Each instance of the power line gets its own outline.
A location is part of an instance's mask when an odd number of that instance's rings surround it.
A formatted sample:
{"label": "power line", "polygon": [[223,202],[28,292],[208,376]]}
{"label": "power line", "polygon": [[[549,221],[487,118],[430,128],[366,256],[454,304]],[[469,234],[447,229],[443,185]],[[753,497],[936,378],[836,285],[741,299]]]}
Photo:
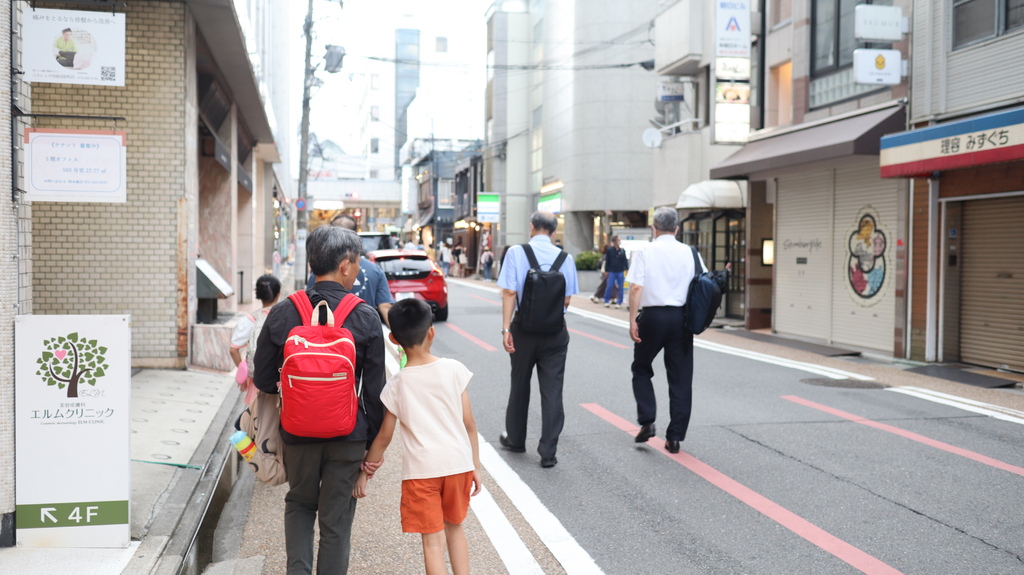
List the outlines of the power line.
{"label": "power line", "polygon": [[[584,70],[613,69],[626,68],[644,64],[640,61],[624,63],[610,64],[578,65],[570,66],[547,64],[523,65],[485,65],[484,68],[499,70]],[[372,60],[400,64],[405,64],[429,67],[468,67],[472,64],[454,64],[432,63],[413,60],[368,56],[356,56]]]}

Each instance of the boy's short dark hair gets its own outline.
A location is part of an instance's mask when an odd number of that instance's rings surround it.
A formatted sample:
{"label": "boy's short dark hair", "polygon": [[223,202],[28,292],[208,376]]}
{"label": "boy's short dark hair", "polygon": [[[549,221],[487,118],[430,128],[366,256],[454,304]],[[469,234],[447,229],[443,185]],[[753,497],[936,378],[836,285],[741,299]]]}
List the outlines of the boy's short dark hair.
{"label": "boy's short dark hair", "polygon": [[398,343],[404,347],[414,347],[423,343],[432,324],[433,314],[429,305],[421,300],[410,298],[397,301],[388,311],[388,321],[391,330]]}

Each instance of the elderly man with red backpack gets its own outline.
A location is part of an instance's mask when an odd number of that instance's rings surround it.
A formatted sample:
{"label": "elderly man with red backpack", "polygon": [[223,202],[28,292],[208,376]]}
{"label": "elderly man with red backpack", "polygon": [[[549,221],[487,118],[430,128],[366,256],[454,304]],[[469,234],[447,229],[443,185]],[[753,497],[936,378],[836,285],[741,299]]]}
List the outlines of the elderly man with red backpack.
{"label": "elderly man with red backpack", "polygon": [[318,573],[347,573],[349,559],[351,527],[357,501],[350,495],[358,477],[364,453],[380,428],[385,409],[379,398],[385,383],[385,353],[383,333],[377,311],[350,292],[360,269],[361,240],[355,232],[338,227],[322,226],[310,233],[306,241],[307,259],[316,280],[311,290],[296,293],[271,309],[258,340],[254,370],[254,385],[265,393],[281,393],[281,436],[284,443],[284,460],[290,489],[285,499],[285,540],[289,575],[312,573],[314,522],[319,518],[320,538],[318,558]]}

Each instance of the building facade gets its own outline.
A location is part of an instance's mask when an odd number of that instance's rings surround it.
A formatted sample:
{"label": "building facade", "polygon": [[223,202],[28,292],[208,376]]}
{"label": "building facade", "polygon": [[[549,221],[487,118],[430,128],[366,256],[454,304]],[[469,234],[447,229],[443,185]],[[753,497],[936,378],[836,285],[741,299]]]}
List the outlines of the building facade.
{"label": "building facade", "polygon": [[488,62],[490,67],[485,115],[488,137],[485,159],[488,185],[502,187],[502,220],[498,227],[498,248],[526,238],[528,213],[537,207],[558,213],[560,222],[556,235],[571,253],[594,249],[605,240],[606,232],[613,224],[626,228],[645,227],[652,202],[651,155],[640,139],[640,129],[651,116],[657,76],[640,65],[654,57],[649,38],[658,6],[654,0],[627,2],[585,2],[573,0],[534,0],[530,2],[496,2],[488,12]]}
{"label": "building facade", "polygon": [[[116,10],[124,15],[126,24],[124,86],[29,82],[19,76],[12,85],[14,143],[0,144],[0,162],[13,159],[7,189],[12,202],[2,229],[18,252],[2,259],[17,266],[7,286],[12,304],[4,307],[2,334],[11,337],[15,314],[58,315],[128,314],[132,320],[132,366],[181,369],[197,362],[194,346],[202,330],[198,322],[197,261],[204,260],[234,288],[230,297],[217,302],[228,315],[251,298],[254,279],[271,265],[278,211],[274,194],[286,196],[289,186],[272,166],[282,158],[276,136],[288,133],[286,107],[273,107],[271,95],[282,93],[275,79],[285,65],[275,54],[273,43],[288,40],[278,24],[283,22],[281,6],[270,2],[249,2],[250,13],[238,13],[239,3],[222,0],[210,2],[129,2]],[[26,192],[26,129],[61,131],[83,130],[124,132],[126,201],[107,203],[33,200]],[[0,396],[6,397],[0,417],[0,545],[13,545],[14,473],[13,369],[0,383]],[[13,49],[3,70],[24,69],[25,24],[37,8],[68,8],[41,2],[31,6],[13,3],[14,14],[6,12],[2,22],[15,22]],[[15,345],[4,346],[3,369],[13,365]]]}
{"label": "building facade", "polygon": [[[747,322],[749,327],[771,327],[774,332],[796,338],[842,346],[884,356],[902,357],[905,353],[908,190],[906,183],[881,177],[878,167],[881,136],[904,129],[909,83],[897,74],[896,83],[879,85],[857,83],[854,74],[855,50],[883,48],[898,51],[889,60],[905,58],[909,51],[909,35],[887,43],[860,41],[854,36],[855,5],[837,0],[768,2],[754,43],[752,83],[757,105],[752,107],[750,140],[739,151],[710,169],[712,179],[744,179],[748,181],[747,238]],[[909,15],[912,3],[898,0],[890,3]]]}
{"label": "building facade", "polygon": [[1024,227],[1024,107],[1024,79],[1003,73],[1024,51],[1024,3],[1008,0],[988,2],[914,2],[910,130],[882,139],[881,173],[910,188],[911,276],[909,280],[909,331],[907,356],[917,360],[964,363],[1024,372]]}

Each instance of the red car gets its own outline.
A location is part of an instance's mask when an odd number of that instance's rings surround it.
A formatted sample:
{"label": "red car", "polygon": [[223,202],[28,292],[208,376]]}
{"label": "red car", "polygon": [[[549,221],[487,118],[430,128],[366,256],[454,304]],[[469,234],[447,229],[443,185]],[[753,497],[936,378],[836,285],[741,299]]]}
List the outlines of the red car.
{"label": "red car", "polygon": [[431,306],[436,321],[445,321],[448,316],[448,288],[444,277],[439,267],[421,250],[391,249],[367,252],[367,258],[374,262],[382,269],[388,281],[390,291],[396,301],[408,298],[415,298],[423,300]]}

